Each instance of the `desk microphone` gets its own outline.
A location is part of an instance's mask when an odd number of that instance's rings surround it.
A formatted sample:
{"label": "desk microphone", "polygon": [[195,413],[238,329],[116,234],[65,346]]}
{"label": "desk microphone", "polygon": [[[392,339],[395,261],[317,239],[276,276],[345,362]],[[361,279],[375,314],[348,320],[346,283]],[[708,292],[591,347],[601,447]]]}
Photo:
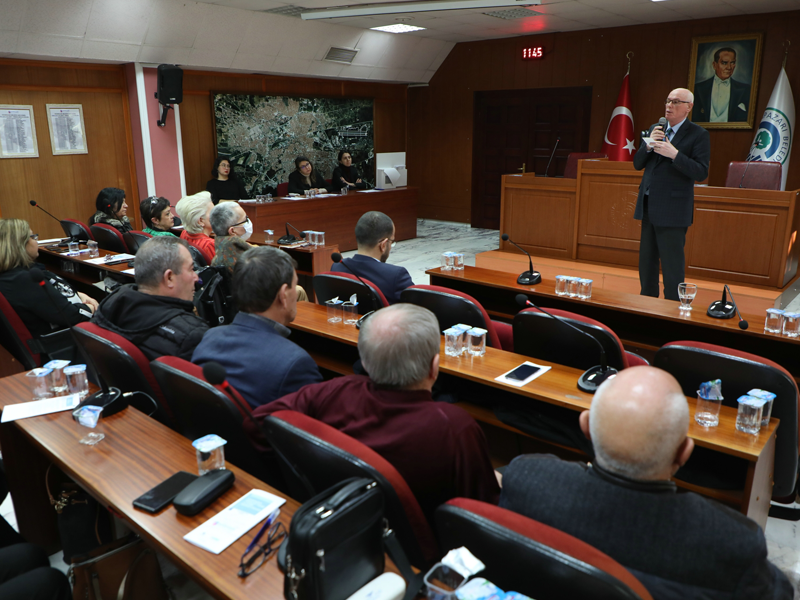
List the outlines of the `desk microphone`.
{"label": "desk microphone", "polygon": [[73,241],[78,241],[80,240],[75,240],[75,236],[71,235],[66,229],[62,221],[53,215],[43,208],[34,200],[30,200],[29,203],[30,205],[38,208],[44,212],[49,216],[55,220],[58,221],[62,228],[69,237],[64,239],[59,242],[58,246],[67,246],[68,242]]}
{"label": "desk microphone", "polygon": [[362,285],[367,289],[369,296],[372,300],[373,310],[363,315],[358,321],[356,325],[359,329],[362,322],[374,312],[382,307],[375,293],[370,286],[363,281],[347,264],[343,262],[342,255],[337,252],[331,254],[331,257],[334,263],[340,264],[346,268],[351,274],[355,276]]}
{"label": "desk microphone", "polygon": [[[733,295],[727,284],[724,284],[722,299],[711,303],[707,310],[707,315],[713,318],[726,319],[733,318],[735,313],[739,318],[739,325],[740,329],[745,330],[749,327],[749,323],[743,319],[739,311]],[[731,295],[731,303],[727,302],[726,292]]]}
{"label": "desk microphone", "polygon": [[531,255],[524,249],[509,238],[508,234],[503,233],[501,237],[502,241],[508,241],[529,257],[529,271],[524,272],[517,278],[517,283],[521,285],[535,285],[541,282],[541,274],[533,269]]}
{"label": "desk microphone", "polygon": [[563,319],[556,316],[546,311],[540,307],[534,304],[523,294],[518,294],[515,298],[517,303],[523,307],[528,306],[534,308],[569,327],[594,341],[599,346],[600,352],[600,365],[591,368],[587,370],[580,376],[577,386],[581,391],[593,394],[602,383],[608,379],[612,378],[618,374],[618,370],[607,365],[607,356],[601,342],[593,336]]}
{"label": "desk microphone", "polygon": [[548,173],[550,165],[551,164],[554,157],[554,155],[558,146],[560,142],[560,137],[557,137],[557,139],[553,149],[551,153],[549,161],[547,166],[545,170],[544,177],[548,177]]}
{"label": "desk microphone", "polygon": [[287,221],[285,225],[286,229],[286,235],[278,239],[277,243],[280,245],[286,245],[295,243],[299,240],[294,236],[289,233],[289,226],[300,234],[300,238],[303,239],[306,237],[306,234],[302,232]]}

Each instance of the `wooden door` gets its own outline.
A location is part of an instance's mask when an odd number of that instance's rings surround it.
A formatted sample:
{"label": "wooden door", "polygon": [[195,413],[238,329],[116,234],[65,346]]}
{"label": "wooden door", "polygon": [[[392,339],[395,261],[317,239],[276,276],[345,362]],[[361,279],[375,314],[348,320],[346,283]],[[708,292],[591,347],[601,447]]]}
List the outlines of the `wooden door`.
{"label": "wooden door", "polygon": [[501,175],[520,172],[524,162],[526,172],[535,172],[543,177],[556,139],[561,138],[548,172],[549,176],[563,176],[567,155],[572,152],[587,152],[591,106],[591,87],[580,87],[476,92],[474,116],[471,222],[473,227],[498,229],[500,217]]}

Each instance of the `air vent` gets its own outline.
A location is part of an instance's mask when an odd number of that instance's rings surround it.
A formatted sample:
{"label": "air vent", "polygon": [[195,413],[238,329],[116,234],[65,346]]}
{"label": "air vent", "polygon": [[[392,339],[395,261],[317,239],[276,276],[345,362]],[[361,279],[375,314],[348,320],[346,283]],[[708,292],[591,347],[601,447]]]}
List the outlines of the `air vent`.
{"label": "air vent", "polygon": [[286,5],[268,10],[260,11],[266,13],[299,18],[302,13],[306,12],[311,9],[303,7],[291,5]]}
{"label": "air vent", "polygon": [[331,47],[324,58],[324,60],[329,61],[351,64],[358,52],[358,49],[352,49],[336,47]]}
{"label": "air vent", "polygon": [[535,11],[524,8],[516,8],[512,9],[499,11],[485,12],[482,14],[497,18],[509,20],[526,18],[542,14]]}

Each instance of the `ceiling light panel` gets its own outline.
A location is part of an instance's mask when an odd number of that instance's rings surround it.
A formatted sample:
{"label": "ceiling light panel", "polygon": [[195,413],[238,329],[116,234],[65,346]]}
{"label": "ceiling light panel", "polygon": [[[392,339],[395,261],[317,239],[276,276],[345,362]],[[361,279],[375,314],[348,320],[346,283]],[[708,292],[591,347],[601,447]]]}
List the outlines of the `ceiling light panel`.
{"label": "ceiling light panel", "polygon": [[435,1],[412,2],[358,5],[350,7],[313,10],[301,13],[301,18],[306,20],[389,15],[412,13],[439,12],[455,10],[480,10],[507,7],[523,7],[539,5],[542,0],[433,0]]}
{"label": "ceiling light panel", "polygon": [[398,33],[404,33],[423,30],[426,28],[399,23],[397,24],[375,27],[370,28],[370,29],[379,31],[400,34]]}
{"label": "ceiling light panel", "polygon": [[482,14],[493,17],[510,20],[526,18],[543,14],[524,8],[515,8],[507,10],[486,12],[482,13]]}

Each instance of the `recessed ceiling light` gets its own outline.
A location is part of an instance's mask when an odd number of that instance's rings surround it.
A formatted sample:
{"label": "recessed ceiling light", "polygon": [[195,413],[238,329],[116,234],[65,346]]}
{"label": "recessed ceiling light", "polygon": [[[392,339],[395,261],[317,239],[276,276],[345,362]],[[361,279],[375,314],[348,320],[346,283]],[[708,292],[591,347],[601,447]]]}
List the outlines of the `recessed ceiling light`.
{"label": "recessed ceiling light", "polygon": [[414,18],[412,17],[402,17],[398,18],[395,18],[394,21],[399,22],[406,22],[414,20]]}
{"label": "recessed ceiling light", "polygon": [[398,34],[403,33],[424,30],[425,28],[416,26],[408,25],[399,23],[397,24],[370,28],[370,29],[380,31],[394,33]]}
{"label": "recessed ceiling light", "polygon": [[489,16],[504,19],[518,19],[531,17],[541,15],[541,13],[523,8],[516,8],[507,10],[499,11],[485,12],[482,14]]}

